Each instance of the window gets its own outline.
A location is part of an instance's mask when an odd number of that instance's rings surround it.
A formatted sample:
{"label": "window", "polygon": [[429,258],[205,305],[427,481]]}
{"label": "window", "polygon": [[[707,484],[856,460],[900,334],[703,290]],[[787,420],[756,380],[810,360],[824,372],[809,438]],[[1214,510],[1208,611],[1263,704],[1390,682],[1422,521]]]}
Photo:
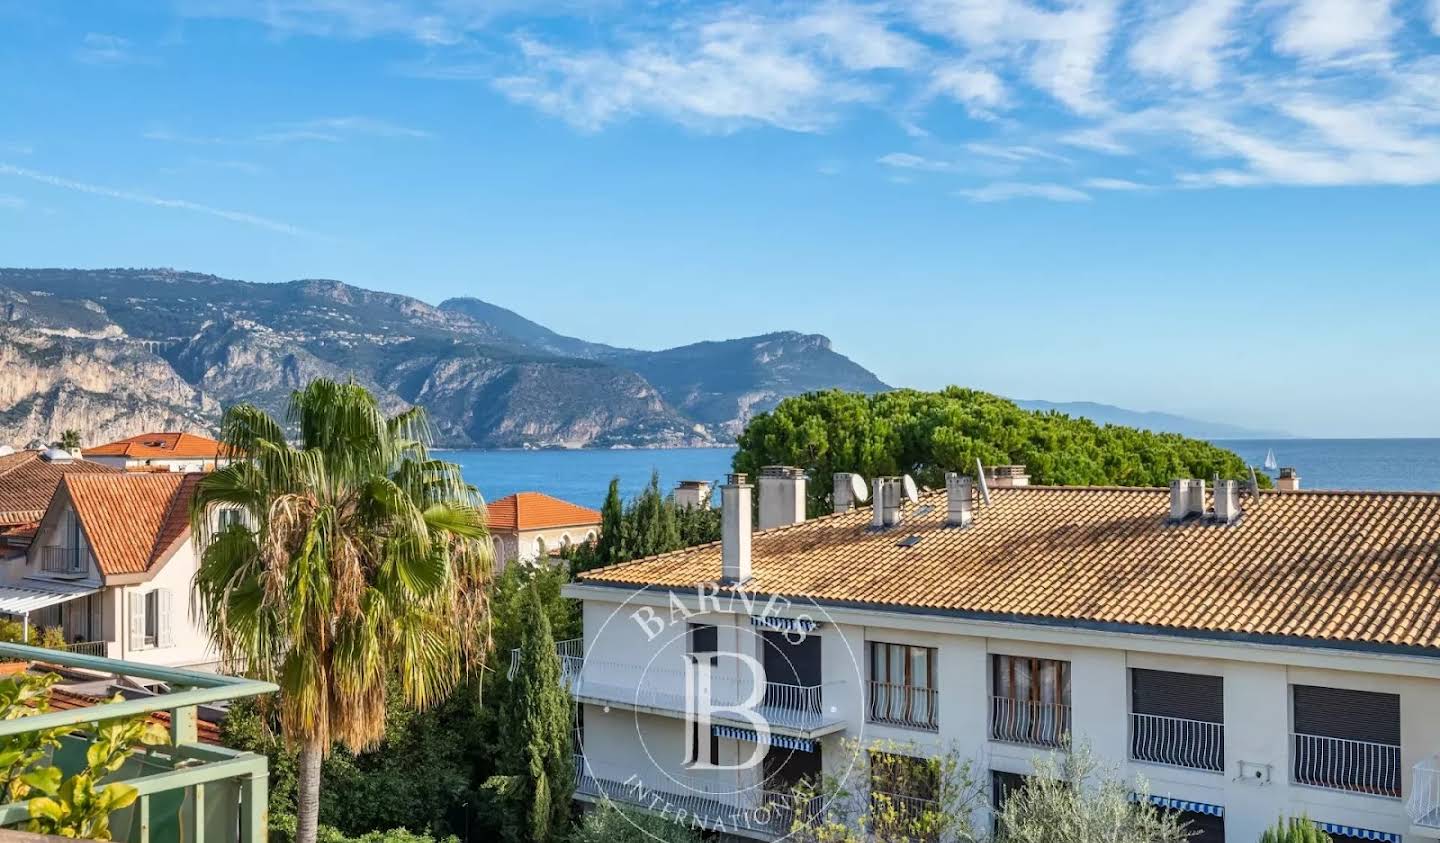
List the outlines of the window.
{"label": "window", "polygon": [[1224,725],[1223,678],[1218,676],[1139,669],[1131,669],[1131,757],[1136,760],[1220,772],[1224,770]]}
{"label": "window", "polygon": [[[718,631],[716,626],[707,624],[689,623],[687,630],[687,653],[718,653]],[[711,663],[715,663],[716,659],[712,658]]]}
{"label": "window", "polygon": [[991,737],[996,740],[1057,748],[1067,741],[1070,733],[1070,703],[1071,683],[1070,662],[1048,659],[1001,655],[992,655],[992,674]]}
{"label": "window", "polygon": [[1295,783],[1399,799],[1401,795],[1400,720],[1400,700],[1398,695],[1356,690],[1297,685],[1292,687],[1293,724],[1292,745],[1292,775]]}
{"label": "window", "polygon": [[547,546],[544,537],[537,537],[535,541],[535,546],[537,557],[543,559],[547,554]]}
{"label": "window", "polygon": [[1210,814],[1192,811],[1173,811],[1184,830],[1190,834],[1187,843],[1225,843],[1225,832],[1224,817]]}
{"label": "window", "polygon": [[1002,811],[1007,800],[1012,793],[1023,789],[1028,779],[1025,775],[995,770],[991,775],[991,803],[994,811],[997,815]]}
{"label": "window", "polygon": [[218,527],[221,532],[227,530],[232,526],[246,527],[246,520],[244,511],[237,508],[225,508],[218,511]]}
{"label": "window", "polygon": [[[916,826],[925,824],[923,818],[940,808],[941,792],[941,767],[939,759],[926,759],[885,752],[870,752],[870,789],[871,815],[876,839],[911,839]],[[922,835],[921,840],[934,839]]]}
{"label": "window", "polygon": [[870,721],[932,730],[937,728],[936,705],[935,648],[868,641],[869,701],[868,714]]}
{"label": "window", "polygon": [[173,646],[171,619],[172,593],[167,589],[154,589],[145,593],[129,592],[127,596],[129,611],[129,648],[135,650]]}

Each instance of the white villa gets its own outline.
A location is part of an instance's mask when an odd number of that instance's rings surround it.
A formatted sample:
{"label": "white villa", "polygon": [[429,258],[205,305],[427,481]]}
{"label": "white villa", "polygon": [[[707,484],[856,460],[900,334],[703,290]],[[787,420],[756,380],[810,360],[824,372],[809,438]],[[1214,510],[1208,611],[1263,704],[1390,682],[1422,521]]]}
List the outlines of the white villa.
{"label": "white villa", "polygon": [[[868,770],[841,770],[843,739],[894,741],[900,754],[922,756],[953,750],[972,763],[996,802],[1023,782],[1037,754],[1060,752],[1074,740],[1150,784],[1145,798],[1184,815],[1203,843],[1253,843],[1278,816],[1309,815],[1336,840],[1440,841],[1440,494],[1309,491],[1241,493],[1234,481],[1177,480],[1170,489],[1038,487],[1014,478],[984,485],[950,474],[946,489],[909,496],[902,478],[835,477],[835,514],[806,521],[803,472],[774,466],[759,477],[760,511],[774,528],[751,533],[751,482],[734,474],[722,488],[723,542],[587,572],[565,594],[583,601],[584,639],[560,644],[570,687],[581,709],[583,755],[577,755],[577,799],[595,801],[601,794],[755,839],[775,839],[789,827],[782,795],[798,777],[828,770],[862,789],[872,786]],[[758,703],[750,712],[686,712],[708,661],[708,696],[718,704]],[[718,770],[696,761],[737,764],[759,749],[765,760],[755,768]],[[753,680],[738,653],[765,667]],[[924,800],[934,794],[910,791],[898,798]],[[855,506],[873,488],[873,507]]]}
{"label": "white villa", "polygon": [[160,473],[74,473],[63,476],[23,557],[7,560],[0,574],[0,612],[20,620],[26,627],[61,627],[73,651],[166,666],[208,667],[216,661],[197,608],[192,606],[191,584],[198,562],[189,522],[189,506],[200,474]]}

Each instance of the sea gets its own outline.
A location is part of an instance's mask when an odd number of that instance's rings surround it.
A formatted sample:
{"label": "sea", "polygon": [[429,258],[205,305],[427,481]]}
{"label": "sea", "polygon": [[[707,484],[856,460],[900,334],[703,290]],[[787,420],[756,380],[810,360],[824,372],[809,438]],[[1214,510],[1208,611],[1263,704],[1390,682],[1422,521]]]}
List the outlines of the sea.
{"label": "sea", "polygon": [[[535,490],[598,509],[612,478],[619,478],[621,495],[627,499],[641,492],[655,471],[659,474],[661,488],[668,493],[679,480],[706,480],[718,483],[730,469],[734,448],[684,448],[676,449],[558,450],[448,450],[436,455],[460,465],[466,480],[477,487],[488,501],[522,490]],[[1235,451],[1250,464],[1260,466],[1272,449],[1280,466],[1295,466],[1306,489],[1413,490],[1440,491],[1440,439],[1250,439],[1215,441],[1217,445]]]}

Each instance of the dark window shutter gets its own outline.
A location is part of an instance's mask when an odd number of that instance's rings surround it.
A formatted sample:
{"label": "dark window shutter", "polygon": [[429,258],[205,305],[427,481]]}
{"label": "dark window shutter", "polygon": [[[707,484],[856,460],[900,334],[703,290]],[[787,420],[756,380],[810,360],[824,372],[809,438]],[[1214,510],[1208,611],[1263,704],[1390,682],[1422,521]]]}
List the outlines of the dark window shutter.
{"label": "dark window shutter", "polygon": [[1400,700],[1398,695],[1366,691],[1295,685],[1292,689],[1294,710],[1293,725],[1296,733],[1393,745],[1400,744]]}
{"label": "dark window shutter", "polygon": [[711,653],[718,652],[718,632],[716,626],[701,624],[690,624],[688,629],[689,645],[689,653]]}
{"label": "dark window shutter", "polygon": [[1218,676],[1139,669],[1131,669],[1132,709],[1134,713],[1215,723],[1224,723],[1223,678]]}
{"label": "dark window shutter", "polygon": [[1179,821],[1183,824],[1183,828],[1191,835],[1186,843],[1225,843],[1224,818],[1196,812],[1177,812]]}

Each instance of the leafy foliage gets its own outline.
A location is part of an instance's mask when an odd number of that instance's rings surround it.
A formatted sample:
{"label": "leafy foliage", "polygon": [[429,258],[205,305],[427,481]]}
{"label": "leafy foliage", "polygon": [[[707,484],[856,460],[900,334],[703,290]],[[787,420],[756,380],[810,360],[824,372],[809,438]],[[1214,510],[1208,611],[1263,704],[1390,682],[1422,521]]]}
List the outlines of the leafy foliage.
{"label": "leafy foliage", "polygon": [[920,485],[942,487],[945,470],[973,473],[977,458],[986,465],[1024,464],[1036,484],[1077,485],[1164,486],[1177,477],[1249,479],[1249,472],[1238,455],[1200,440],[1118,426],[1103,426],[1059,413],[1024,411],[1006,399],[976,390],[951,387],[938,392],[904,390],[868,395],[830,390],[785,399],[773,410],[755,417],[740,436],[733,464],[736,471],[754,474],[764,465],[783,464],[806,467],[818,481],[811,484],[809,505],[813,515],[828,511],[831,492],[829,479],[834,472],[854,471],[866,476],[912,474]]}
{"label": "leafy foliage", "polygon": [[533,587],[527,590],[521,613],[522,628],[528,631],[520,647],[517,672],[501,712],[504,757],[508,774],[514,778],[504,789],[525,812],[516,839],[540,843],[550,841],[567,824],[573,787],[573,726],[571,702],[561,680],[561,666],[540,596]]}
{"label": "leafy foliage", "polygon": [[[350,837],[334,827],[323,824],[318,828],[317,843],[459,843],[459,838],[453,835],[441,838],[437,838],[428,834],[411,832],[402,826],[381,831],[370,831]],[[271,818],[269,843],[293,843],[296,835],[296,821],[293,814]]]}
{"label": "leafy foliage", "polygon": [[[28,799],[27,832],[96,840],[111,840],[110,813],[133,804],[139,793],[133,786],[117,782],[101,783],[104,778],[118,772],[138,747],[167,743],[165,732],[143,715],[92,722],[85,767],[67,778],[57,765],[39,766],[61,747],[61,739],[75,732],[74,726],[34,730],[0,738],[0,783],[6,803]],[[20,674],[0,681],[0,719],[10,720],[43,714],[50,710],[50,689],[60,678],[54,674],[39,676]],[[121,700],[119,694],[108,702]]]}
{"label": "leafy foliage", "polygon": [[1278,820],[1275,826],[1265,831],[1260,839],[1260,843],[1330,843],[1331,838],[1306,817]]}
{"label": "leafy foliage", "polygon": [[713,508],[678,508],[672,497],[662,494],[658,473],[652,473],[650,484],[627,504],[622,506],[617,479],[612,479],[602,510],[602,523],[599,537],[593,545],[580,545],[568,553],[572,569],[576,573],[594,568],[720,540],[720,512]]}
{"label": "leafy foliage", "polygon": [[606,803],[586,812],[569,835],[567,843],[612,843],[623,840],[648,841],[655,843],[700,843],[702,838],[690,827],[673,819],[620,808],[610,803]]}
{"label": "leafy foliage", "polygon": [[59,447],[72,453],[78,452],[82,446],[82,437],[79,430],[71,428],[63,431],[61,437],[55,444]]}
{"label": "leafy foliage", "polygon": [[996,818],[996,843],[1183,843],[1189,836],[1174,813],[1162,812],[1143,798],[1133,802],[1130,793],[1148,794],[1148,787],[1143,781],[1125,782],[1114,770],[1100,766],[1086,745],[1078,744],[1065,753],[1036,759],[1033,773],[1022,786],[1010,792]]}
{"label": "leafy foliage", "polygon": [[[224,660],[246,664],[248,672],[281,686],[278,708],[282,732],[290,745],[301,747],[298,840],[312,843],[319,806],[320,762],[337,740],[356,753],[374,747],[384,739],[392,687],[412,708],[427,709],[446,699],[468,667],[481,665],[488,649],[487,587],[491,568],[490,546],[475,491],[464,483],[458,466],[428,457],[429,428],[423,409],[415,408],[387,419],[364,387],[317,379],[291,396],[288,420],[298,432],[299,448],[290,444],[285,427],[254,406],[240,404],[226,410],[221,437],[228,450],[248,457],[205,476],[195,494],[190,518],[202,554],[194,585],[212,638]],[[242,509],[245,519],[218,530],[208,513],[216,503]]]}

